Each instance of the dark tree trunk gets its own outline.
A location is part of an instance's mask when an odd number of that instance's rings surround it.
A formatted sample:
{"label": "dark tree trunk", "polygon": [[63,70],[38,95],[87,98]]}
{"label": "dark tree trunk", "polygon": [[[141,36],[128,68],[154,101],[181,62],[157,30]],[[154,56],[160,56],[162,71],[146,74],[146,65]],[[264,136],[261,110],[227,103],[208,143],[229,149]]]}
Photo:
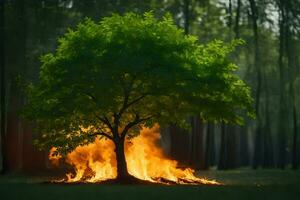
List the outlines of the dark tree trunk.
{"label": "dark tree trunk", "polygon": [[189,34],[190,18],[190,0],[184,0],[184,6],[183,4],[184,14],[184,28],[185,34]]}
{"label": "dark tree trunk", "polygon": [[6,93],[6,89],[5,78],[6,80],[5,71],[5,60],[4,62],[5,54],[4,46],[5,40],[5,25],[4,20],[5,2],[6,1],[2,0],[0,2],[0,42],[1,40],[0,49],[0,87],[1,85],[0,92],[0,113],[1,111],[0,118],[0,131],[1,153],[0,157],[2,158],[2,164],[0,173],[4,174],[7,170],[6,147],[5,149],[6,133],[6,106],[5,99]]}
{"label": "dark tree trunk", "polygon": [[288,27],[287,28],[287,38],[286,45],[288,57],[289,79],[289,90],[291,101],[292,113],[293,133],[292,155],[292,168],[294,169],[298,169],[299,165],[298,160],[298,121],[297,110],[296,99],[294,82],[295,78],[294,75],[296,71],[296,65],[295,58],[293,55],[295,51],[293,48],[292,34]]}
{"label": "dark tree trunk", "polygon": [[269,95],[269,91],[266,77],[264,75],[265,85],[265,89],[266,93],[265,94],[265,117],[264,136],[264,154],[263,167],[266,168],[270,168],[274,167],[274,160],[273,147],[273,143],[271,131],[270,114],[269,103],[270,105]]}
{"label": "dark tree trunk", "polygon": [[298,169],[299,165],[298,160],[298,131],[297,116],[297,112],[295,104],[295,102],[293,102],[293,141],[292,158],[292,168],[294,169]]}
{"label": "dark tree trunk", "polygon": [[[27,25],[26,6],[26,2],[23,0],[18,0],[17,3],[17,13],[18,27],[19,29],[17,33],[17,37],[19,38],[19,50],[20,50],[19,54],[20,56],[18,64],[19,69],[16,73],[24,78],[26,77],[27,70],[26,59],[26,41],[27,37],[26,33],[27,33],[26,27]],[[17,168],[18,172],[23,170],[23,165],[24,137],[24,123],[18,113],[24,104],[25,100],[25,98],[17,82],[17,80],[14,80],[16,85],[15,85],[17,93],[18,103],[18,107],[16,111],[16,115],[18,119],[17,130],[17,136],[18,142],[17,140],[18,151],[17,160],[18,164]]]}
{"label": "dark tree trunk", "polygon": [[207,123],[206,139],[205,154],[205,162],[204,169],[209,169],[212,164],[213,164],[214,160],[214,125],[210,123]]}
{"label": "dark tree trunk", "polygon": [[249,146],[248,142],[249,142],[248,138],[248,134],[247,127],[250,125],[246,124],[242,127],[241,127],[239,135],[240,135],[239,139],[240,147],[239,154],[240,160],[240,166],[249,166]]}
{"label": "dark tree trunk", "polygon": [[240,27],[239,25],[240,21],[241,5],[241,0],[237,0],[236,14],[235,21],[235,28],[234,26],[235,36],[236,38],[240,38]]}
{"label": "dark tree trunk", "polygon": [[255,135],[255,139],[254,156],[253,165],[253,169],[257,169],[261,164],[262,163],[262,159],[263,151],[262,153],[263,143],[263,138],[262,133],[260,127],[257,127],[256,130]]}
{"label": "dark tree trunk", "polygon": [[128,179],[130,177],[131,177],[128,172],[127,166],[124,149],[124,145],[125,139],[120,138],[116,140],[114,140],[115,148],[116,157],[117,165],[117,179],[122,181]]}
{"label": "dark tree trunk", "polygon": [[7,170],[12,171],[21,171],[23,163],[23,134],[21,121],[18,113],[22,105],[24,98],[21,94],[21,91],[16,79],[19,75],[24,76],[26,69],[26,23],[25,8],[25,4],[24,0],[18,0],[13,3],[13,9],[12,11],[16,14],[14,19],[16,24],[14,33],[11,34],[9,39],[12,49],[15,53],[14,60],[11,60],[11,66],[7,72],[8,76],[7,79],[10,83],[9,92],[9,96],[7,96],[7,118],[6,122],[5,150]]}
{"label": "dark tree trunk", "polygon": [[284,47],[286,35],[285,28],[286,30],[286,15],[284,5],[284,1],[280,0],[279,5],[280,12],[279,21],[279,56],[278,60],[279,70],[279,91],[280,95],[279,100],[279,118],[278,139],[278,150],[279,148],[278,164],[277,164],[279,168],[284,169],[286,164],[286,143],[287,145],[286,136],[286,129],[287,131],[286,122],[287,115],[286,110],[287,106],[286,105],[286,99],[285,88],[286,80],[285,82],[284,51],[285,51]]}
{"label": "dark tree trunk", "polygon": [[219,170],[223,170],[227,168],[226,164],[227,156],[227,147],[226,143],[227,145],[226,132],[226,126],[225,124],[221,124],[221,141],[220,156],[219,160],[218,167]]}
{"label": "dark tree trunk", "polygon": [[228,13],[228,21],[229,35],[229,40],[232,40],[232,25],[233,19],[232,4],[232,0],[229,0]]}
{"label": "dark tree trunk", "polygon": [[237,149],[236,138],[237,140],[236,133],[236,126],[232,125],[228,125],[222,124],[221,127],[221,144],[219,161],[218,165],[218,169],[223,170],[228,169],[232,169],[236,167],[237,161]]}
{"label": "dark tree trunk", "polygon": [[253,167],[255,169],[262,164],[262,148],[263,150],[262,144],[263,146],[262,128],[261,121],[262,123],[260,106],[261,88],[262,76],[260,62],[260,55],[258,27],[257,21],[258,19],[258,8],[255,0],[249,0],[251,12],[252,25],[252,29],[254,37],[254,63],[256,71],[257,84],[256,88],[255,101],[255,109],[257,116],[257,122],[255,134],[255,141]]}
{"label": "dark tree trunk", "polygon": [[[247,134],[247,129],[245,124],[244,127],[240,127],[240,128],[236,130],[237,140],[237,144],[238,148],[237,153],[238,151],[236,162],[237,160],[237,165],[242,166],[248,165],[249,164],[248,159],[248,155]],[[240,24],[241,12],[242,2],[241,0],[237,0],[235,20],[234,31],[235,35],[235,39],[239,39],[240,37]],[[239,50],[238,52],[237,50],[235,55],[238,60],[239,57]]]}
{"label": "dark tree trunk", "polygon": [[201,116],[197,116],[192,118],[192,135],[191,154],[190,165],[197,170],[200,170],[205,169],[205,165],[204,146],[204,140],[203,142],[204,136],[203,138],[204,128],[203,123],[200,117]]}
{"label": "dark tree trunk", "polygon": [[171,157],[179,162],[179,165],[184,166],[188,165],[189,159],[189,147],[190,143],[187,131],[183,130],[180,128],[174,125],[170,125],[169,130],[170,130],[171,148]]}
{"label": "dark tree trunk", "polygon": [[211,126],[210,137],[210,151],[209,160],[210,166],[214,166],[216,164],[215,161],[216,156],[215,145],[215,124],[211,124],[212,128]]}
{"label": "dark tree trunk", "polygon": [[227,149],[226,164],[226,168],[229,169],[233,169],[237,167],[237,131],[237,126],[235,125],[227,125],[227,132],[228,134],[226,135],[227,139]]}
{"label": "dark tree trunk", "polygon": [[286,40],[285,38],[285,44],[287,61],[287,65],[288,69],[286,70],[288,74],[287,73],[288,81],[287,81],[289,88],[289,106],[287,106],[291,108],[290,113],[291,111],[291,119],[293,128],[292,133],[293,131],[293,137],[292,156],[292,166],[293,170],[298,168],[298,163],[297,154],[298,149],[297,145],[298,141],[298,125],[297,108],[295,100],[296,100],[294,84],[294,82],[296,78],[295,74],[297,74],[297,59],[294,52],[298,52],[297,51],[294,47],[295,42],[294,41],[295,34],[291,29],[293,25],[293,16],[291,16],[292,12],[292,6],[291,1],[286,1],[284,2],[285,14],[285,25],[284,27]]}

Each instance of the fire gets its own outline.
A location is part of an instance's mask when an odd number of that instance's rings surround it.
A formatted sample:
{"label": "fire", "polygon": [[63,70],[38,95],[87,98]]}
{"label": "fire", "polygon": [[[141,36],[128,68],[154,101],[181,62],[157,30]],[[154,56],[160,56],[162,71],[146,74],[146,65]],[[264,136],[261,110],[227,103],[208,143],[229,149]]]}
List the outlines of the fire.
{"label": "fire", "polygon": [[48,155],[49,160],[50,160],[52,165],[58,167],[60,163],[60,161],[62,157],[61,155],[56,153],[57,149],[58,148],[52,147],[50,150],[49,154]]}
{"label": "fire", "polygon": [[[163,151],[158,144],[158,142],[161,136],[159,130],[159,126],[157,125],[150,129],[146,127],[142,129],[139,136],[126,141],[125,146],[125,154],[129,173],[139,179],[146,180],[152,182],[171,183],[169,182],[184,184],[219,184],[218,182],[196,177],[194,174],[194,170],[189,168],[183,169],[178,168],[177,161],[169,159],[165,156]],[[113,141],[102,139],[101,140],[97,138],[94,143],[84,146],[80,146],[66,156],[65,162],[74,167],[75,174],[70,173],[66,174],[67,177],[66,182],[75,182],[79,181],[88,182],[100,182],[108,179],[112,179],[117,176],[116,159]],[[50,153],[48,158],[58,164],[57,160],[62,158],[59,156],[54,156]],[[56,151],[52,147],[51,152]]]}

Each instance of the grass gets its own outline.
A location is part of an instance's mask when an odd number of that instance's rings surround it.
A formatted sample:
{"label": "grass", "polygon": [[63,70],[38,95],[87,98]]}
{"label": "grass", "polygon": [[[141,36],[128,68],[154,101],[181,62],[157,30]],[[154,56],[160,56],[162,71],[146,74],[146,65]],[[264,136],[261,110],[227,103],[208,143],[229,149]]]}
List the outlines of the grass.
{"label": "grass", "polygon": [[255,171],[249,170],[235,170],[231,171],[215,171],[201,172],[199,174],[208,178],[215,179],[227,184],[223,186],[173,186],[117,185],[87,185],[83,184],[77,185],[66,185],[44,184],[38,183],[44,179],[12,175],[0,176],[0,200],[12,199],[49,200],[71,199],[73,200],[82,199],[80,200],[97,199],[101,200],[108,199],[159,199],[179,199],[183,200],[188,199],[220,199],[224,200],[229,199],[270,199],[274,200],[281,199],[298,199],[300,194],[300,171],[292,171],[288,170],[284,171],[274,170],[259,170]]}
{"label": "grass", "polygon": [[242,169],[240,170],[218,171],[207,171],[199,172],[197,175],[201,177],[205,177],[209,179],[213,179],[221,182],[227,185],[236,186],[272,186],[279,185],[277,186],[292,185],[300,185],[300,171],[290,170],[277,170],[273,169],[263,170],[256,170]]}

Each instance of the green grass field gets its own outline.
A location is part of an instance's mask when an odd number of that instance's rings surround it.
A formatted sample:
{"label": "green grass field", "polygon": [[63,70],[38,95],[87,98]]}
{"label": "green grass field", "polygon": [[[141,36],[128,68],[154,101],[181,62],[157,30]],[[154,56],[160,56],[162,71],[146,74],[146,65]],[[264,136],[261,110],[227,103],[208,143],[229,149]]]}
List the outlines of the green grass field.
{"label": "green grass field", "polygon": [[44,178],[36,178],[13,175],[0,176],[0,200],[20,199],[41,200],[52,200],[69,199],[76,200],[97,199],[101,200],[108,199],[167,199],[179,199],[183,200],[188,199],[220,199],[224,200],[229,199],[265,199],[280,200],[292,199],[296,200],[300,198],[300,171],[293,171],[287,170],[283,171],[275,170],[259,170],[255,171],[249,170],[235,170],[231,171],[211,171],[198,173],[200,175],[209,178],[218,180],[226,185],[222,186],[164,186],[128,185],[94,185],[90,184],[70,185],[44,184],[40,183]]}

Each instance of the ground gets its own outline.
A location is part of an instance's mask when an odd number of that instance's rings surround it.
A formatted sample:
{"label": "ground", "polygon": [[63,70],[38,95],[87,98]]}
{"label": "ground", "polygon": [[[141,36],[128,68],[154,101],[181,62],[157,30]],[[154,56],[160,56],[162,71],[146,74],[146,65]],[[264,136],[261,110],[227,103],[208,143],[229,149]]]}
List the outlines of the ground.
{"label": "ground", "polygon": [[198,174],[205,177],[215,179],[224,183],[224,186],[182,186],[136,185],[87,185],[83,184],[77,185],[60,185],[40,183],[45,178],[35,178],[16,175],[10,175],[0,176],[0,199],[3,200],[9,199],[10,200],[16,199],[20,200],[25,199],[36,200],[34,199],[45,200],[54,200],[67,199],[78,200],[97,199],[101,200],[110,199],[157,199],[179,199],[183,200],[188,199],[209,199],[211,200],[220,199],[224,200],[229,199],[270,199],[274,200],[279,199],[298,199],[300,195],[300,171],[284,170],[251,170],[241,169],[243,170],[221,171],[215,171],[199,172]]}

